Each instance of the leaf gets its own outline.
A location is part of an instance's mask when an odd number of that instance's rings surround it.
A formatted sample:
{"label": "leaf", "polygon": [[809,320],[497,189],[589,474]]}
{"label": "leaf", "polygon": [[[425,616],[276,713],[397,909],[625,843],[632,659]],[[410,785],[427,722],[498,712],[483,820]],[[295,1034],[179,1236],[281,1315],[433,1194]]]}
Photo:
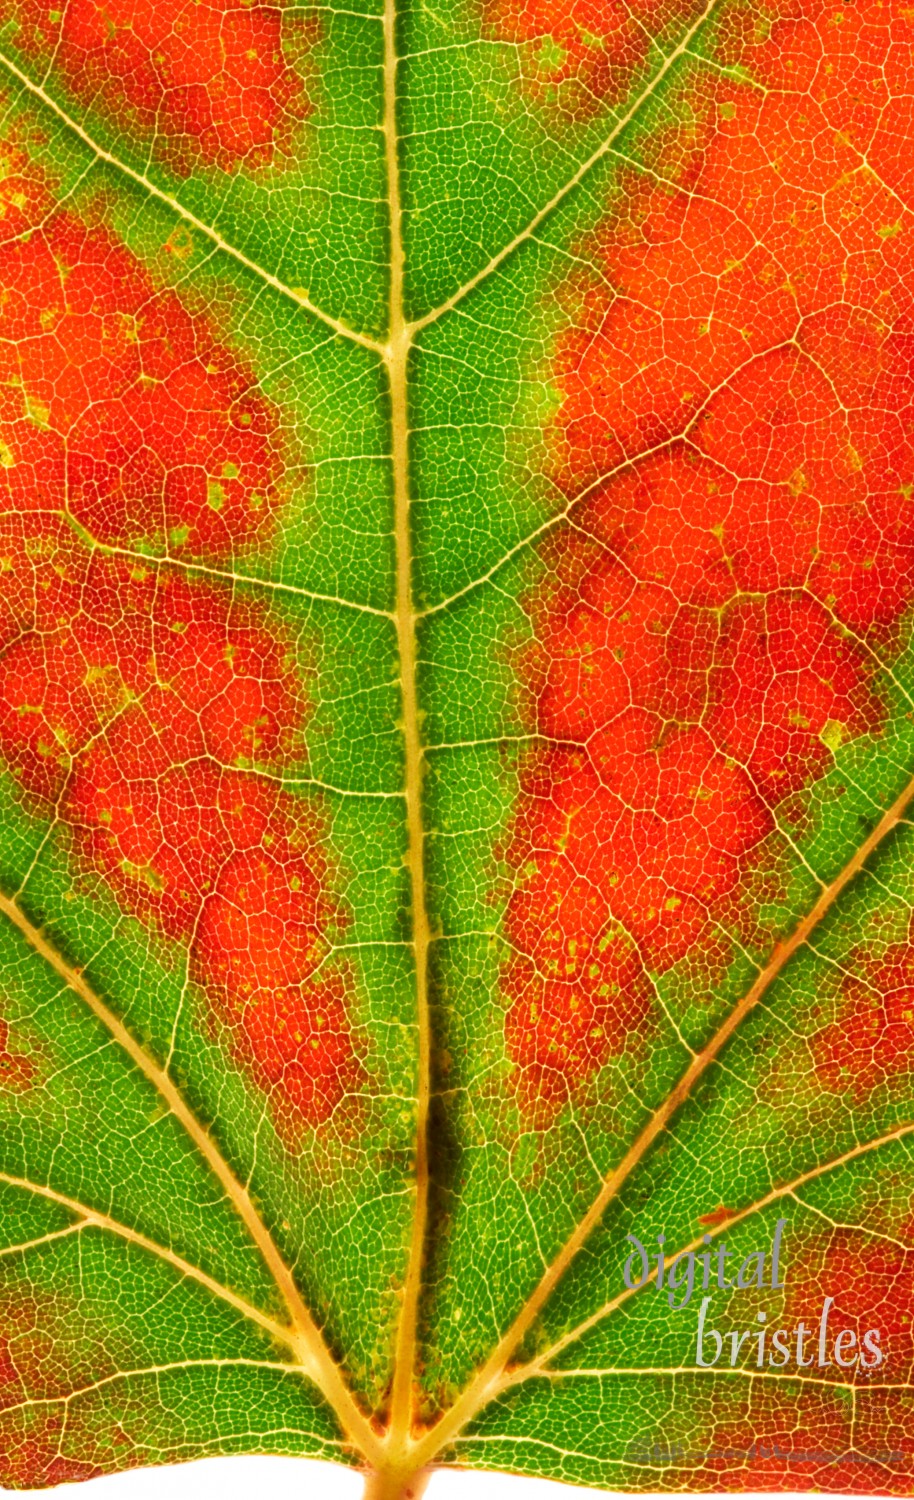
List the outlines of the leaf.
{"label": "leaf", "polygon": [[910,804],[914,796],[912,363],[914,10],[825,0],[473,0],[233,7],[225,0],[12,0],[0,38],[4,123],[0,208],[0,747],[3,836],[0,858],[0,1483],[25,1488],[221,1452],[323,1456],[364,1468],[372,1500],[417,1494],[432,1464],[501,1469],[619,1489],[911,1491],[914,947]]}

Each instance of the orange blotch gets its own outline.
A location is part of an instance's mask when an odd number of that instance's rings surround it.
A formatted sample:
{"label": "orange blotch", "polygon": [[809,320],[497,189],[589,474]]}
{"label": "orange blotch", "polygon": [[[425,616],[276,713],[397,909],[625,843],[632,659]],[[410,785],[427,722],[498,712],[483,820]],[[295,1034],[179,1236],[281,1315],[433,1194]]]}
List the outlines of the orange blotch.
{"label": "orange blotch", "polygon": [[233,840],[239,851],[224,862],[213,892],[203,905],[194,950],[194,970],[231,1035],[236,1053],[251,1070],[264,1091],[280,1096],[286,1126],[300,1120],[321,1123],[365,1077],[353,1051],[344,1005],[345,986],[340,974],[323,975],[321,969],[330,952],[328,933],[337,916],[321,885],[322,870],[314,857],[314,831],[299,827],[297,840],[284,833],[294,814],[288,797],[271,808],[257,809],[267,816],[267,829],[245,849],[243,838]]}
{"label": "orange blotch", "polygon": [[[66,1412],[64,1404],[75,1388],[87,1386],[116,1367],[98,1345],[98,1328],[87,1326],[78,1304],[67,1296],[36,1296],[20,1283],[13,1282],[0,1289],[0,1317],[4,1331],[0,1337],[0,1483],[9,1488],[41,1487],[96,1477],[114,1467],[111,1444],[105,1444],[106,1452],[78,1457],[81,1421],[78,1409]],[[84,1447],[95,1448],[90,1437]]]}
{"label": "orange blotch", "polygon": [[[266,534],[279,501],[280,452],[276,411],[258,391],[254,375],[215,336],[206,319],[185,310],[175,293],[157,288],[140,262],[104,228],[89,228],[69,212],[57,210],[33,188],[27,225],[17,209],[0,243],[0,418],[5,438],[0,467],[0,507],[10,513],[65,509],[100,542],[152,547],[222,559]],[[27,241],[13,237],[38,220]]]}
{"label": "orange blotch", "polygon": [[516,1080],[521,1107],[545,1123],[554,1108],[569,1099],[571,1081],[589,1076],[609,1058],[624,1050],[626,1030],[640,1026],[650,1009],[652,993],[633,943],[612,923],[606,903],[586,880],[576,880],[558,855],[535,883],[513,897],[507,917],[513,943],[520,951],[504,975],[505,992],[513,1002],[506,1021],[508,1050],[519,1071]]}
{"label": "orange blotch", "polygon": [[558,1097],[625,1049],[628,1039],[644,1040],[654,1017],[653,993],[644,968],[662,972],[684,955],[707,932],[713,915],[724,916],[740,876],[740,856],[755,847],[768,830],[768,820],[745,775],[729,764],[702,730],[680,730],[665,737],[657,717],[632,709],[593,735],[589,754],[559,747],[536,754],[526,768],[507,861],[523,874],[505,912],[506,935],[519,956],[506,967],[502,982],[513,1003],[505,1026],[509,1055],[525,1072],[522,1093]]}
{"label": "orange blotch", "polygon": [[739,605],[730,610],[714,662],[710,662],[709,727],[717,742],[743,765],[761,796],[771,807],[828,770],[834,758],[827,738],[834,732],[838,740],[857,737],[881,723],[881,710],[868,685],[868,661],[862,650],[837,633],[826,611],[810,597],[775,594],[762,603]]}
{"label": "orange blotch", "polygon": [[[292,645],[261,605],[235,596],[230,586],[147,561],[91,551],[65,512],[102,542],[165,547],[229,566],[236,552],[264,535],[280,499],[277,411],[258,392],[253,375],[215,337],[207,322],[157,290],[141,264],[103,229],[88,229],[71,215],[50,213],[38,189],[14,195],[40,223],[28,243],[0,242],[0,274],[8,273],[9,294],[0,307],[9,378],[0,402],[0,751],[27,799],[61,819],[83,864],[102,875],[123,909],[189,947],[191,974],[204,988],[213,1014],[229,1028],[232,1052],[254,1082],[269,1093],[277,1126],[292,1145],[303,1124],[322,1124],[361,1078],[345,1011],[352,982],[331,964],[330,935],[342,922],[320,847],[324,824],[277,784],[284,769],[301,762],[308,707]],[[227,939],[237,901],[245,929]]]}
{"label": "orange blotch", "polygon": [[[728,1401],[713,1401],[704,1426],[687,1445],[687,1451],[696,1455],[696,1467],[689,1469],[689,1483],[697,1490],[714,1493],[827,1491],[852,1495],[906,1493],[909,1487],[908,1466],[899,1474],[896,1443],[888,1444],[882,1437],[870,1442],[859,1438],[859,1425],[851,1420],[844,1393],[811,1385],[779,1389],[784,1383],[763,1376],[753,1383],[752,1395],[731,1395]],[[894,1449],[897,1461],[886,1461]]]}
{"label": "orange blotch", "polygon": [[588,289],[584,327],[573,327],[559,339],[553,364],[563,402],[551,437],[557,478],[572,495],[621,463],[682,432],[710,394],[748,356],[790,336],[796,323],[796,304],[772,255],[756,243],[734,208],[646,184],[626,174],[626,212],[598,231],[587,253],[597,258],[616,291],[612,299]]}
{"label": "orange blotch", "polygon": [[[882,728],[886,709],[876,690],[873,647],[886,658],[898,649],[914,593],[914,225],[895,191],[909,169],[887,134],[886,57],[896,92],[914,94],[914,32],[910,18],[878,4],[852,8],[839,26],[827,4],[778,9],[759,27],[750,11],[720,23],[719,59],[765,86],[707,74],[688,129],[646,145],[661,178],[619,170],[610,217],[576,249],[601,275],[576,270],[556,292],[573,325],[555,343],[551,379],[560,401],[548,438],[550,476],[576,505],[573,523],[540,546],[541,580],[525,601],[535,640],[518,658],[529,725],[549,743],[524,764],[508,854],[518,882],[506,913],[506,934],[521,956],[505,967],[508,1053],[518,1061],[549,1031],[548,1006],[523,1005],[514,992],[544,933],[555,931],[555,952],[587,947],[591,909],[625,932],[645,969],[658,974],[688,956],[695,972],[726,959],[727,931],[758,942],[750,886],[780,806],[829,770],[839,745]],[[581,1081],[651,1023],[619,986],[617,1041],[600,1053],[574,1034],[570,999],[556,1010],[567,1079]],[[877,986],[887,997],[884,1016],[865,1025],[907,1046],[902,980],[886,970]],[[862,166],[861,151],[879,143],[884,186]],[[574,977],[573,996],[583,1017],[592,1002],[586,975]],[[585,882],[589,905],[572,898]]]}
{"label": "orange blotch", "polygon": [[[72,1388],[73,1370],[64,1371],[64,1347],[72,1346],[75,1309],[69,1298],[40,1299],[18,1280],[3,1286],[0,1293],[3,1333],[0,1337],[0,1412],[30,1401],[52,1400]],[[91,1379],[91,1362],[84,1357],[79,1360],[76,1374]]]}
{"label": "orange blotch", "polygon": [[[274,1100],[276,1116],[321,1123],[358,1078],[339,975],[317,983],[310,976],[328,952],[327,932],[340,918],[326,892],[327,870],[317,851],[322,832],[314,818],[305,823],[297,800],[244,766],[282,769],[299,743],[306,707],[290,653],[258,606],[233,603],[228,590],[145,569],[138,580],[130,563],[106,559],[86,566],[60,625],[50,622],[19,637],[0,660],[0,747],[26,793],[57,807],[83,860],[102,873],[124,909],[159,927],[167,937],[191,943],[192,973],[204,987],[215,1012],[248,1038],[235,1052]],[[304,1029],[308,1035],[296,1063],[287,1055],[284,1069],[271,1060],[270,1026],[282,1032],[286,1013],[291,1028],[276,1046]],[[238,910],[245,935],[231,947],[226,936],[227,912]]]}
{"label": "orange blotch", "polygon": [[[182,177],[201,167],[215,166],[227,172],[270,166],[278,155],[289,154],[293,129],[311,111],[303,86],[283,47],[284,35],[289,38],[289,22],[279,7],[264,4],[238,5],[226,0],[69,0],[58,23],[38,0],[22,0],[18,7],[21,24],[20,45],[39,54],[53,48],[55,65],[71,90],[125,127],[154,139],[157,156]],[[312,40],[313,22],[300,36]]]}
{"label": "orange blotch", "polygon": [[[910,1290],[914,1261],[914,1250],[904,1244],[911,1224],[885,1236],[847,1227],[802,1227],[790,1232],[787,1244],[785,1289],[780,1310],[764,1297],[749,1300],[738,1294],[713,1324],[721,1330],[759,1328],[754,1316],[759,1307],[768,1312],[766,1354],[772,1352],[772,1332],[783,1329],[791,1360],[783,1371],[790,1382],[760,1376],[750,1397],[722,1400],[694,1448],[706,1450],[706,1475],[716,1489],[808,1489],[815,1486],[852,1492],[894,1493],[891,1479],[900,1480],[899,1492],[906,1491],[911,1447],[884,1425],[886,1368],[902,1388],[911,1380],[914,1351]],[[818,1365],[820,1320],[826,1298],[833,1298],[826,1323],[826,1365]],[[852,1331],[856,1343],[842,1342],[842,1356],[852,1362],[841,1368],[834,1358],[835,1338],[843,1329]],[[757,1345],[754,1336],[744,1346],[739,1363],[750,1372],[756,1368]],[[884,1363],[877,1366],[863,1336],[877,1329]],[[804,1323],[803,1358],[812,1362],[797,1370],[797,1328]],[[855,1387],[856,1403],[850,1408],[846,1399],[848,1385]],[[869,1364],[859,1364],[861,1349]]]}
{"label": "orange blotch", "polygon": [[[783,1310],[776,1321],[789,1332],[801,1319],[815,1335],[805,1350],[817,1359],[819,1318],[825,1297],[834,1299],[828,1318],[830,1373],[863,1385],[869,1377],[879,1382],[888,1363],[896,1380],[909,1380],[914,1366],[914,1324],[912,1320],[910,1291],[914,1269],[914,1248],[902,1243],[911,1230],[910,1221],[896,1236],[871,1235],[857,1229],[840,1226],[811,1234],[800,1232],[791,1249]],[[843,1328],[849,1328],[856,1334],[856,1345],[849,1355],[865,1353],[867,1367],[858,1362],[839,1370],[832,1351],[835,1335]],[[862,1343],[868,1329],[879,1330],[883,1366],[873,1366],[873,1357]],[[809,1373],[818,1374],[818,1364],[814,1364]]]}

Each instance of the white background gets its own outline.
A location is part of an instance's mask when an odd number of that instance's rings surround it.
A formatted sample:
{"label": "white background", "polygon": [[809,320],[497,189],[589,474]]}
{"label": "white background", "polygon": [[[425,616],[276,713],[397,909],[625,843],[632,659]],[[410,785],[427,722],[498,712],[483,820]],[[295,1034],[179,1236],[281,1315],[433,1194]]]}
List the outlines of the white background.
{"label": "white background", "polygon": [[[292,1458],[234,1457],[206,1459],[180,1465],[132,1471],[79,1484],[64,1484],[51,1491],[16,1491],[17,1495],[53,1496],[53,1500],[361,1500],[362,1480],[358,1473],[335,1464]],[[570,1487],[546,1481],[473,1471],[436,1471],[424,1493],[423,1500],[597,1500],[633,1500],[632,1495]],[[772,1500],[772,1496],[743,1491],[739,1500]],[[841,1500],[873,1500],[869,1497],[842,1494]],[[783,1491],[778,1500],[790,1500]]]}

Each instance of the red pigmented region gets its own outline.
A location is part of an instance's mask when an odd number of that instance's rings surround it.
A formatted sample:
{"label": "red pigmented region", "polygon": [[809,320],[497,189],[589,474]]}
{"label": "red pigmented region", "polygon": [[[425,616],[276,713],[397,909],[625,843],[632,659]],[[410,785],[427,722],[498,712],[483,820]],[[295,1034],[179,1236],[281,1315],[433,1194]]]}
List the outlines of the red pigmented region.
{"label": "red pigmented region", "polygon": [[717,1208],[703,1215],[698,1216],[698,1223],[713,1228],[720,1227],[738,1214],[741,1210],[728,1208],[720,1203]]}
{"label": "red pigmented region", "polygon": [[[235,595],[227,584],[151,563],[132,547],[202,557],[217,565],[264,536],[281,497],[277,413],[257,390],[254,377],[172,293],[159,292],[139,262],[104,229],[51,210],[33,176],[4,182],[11,231],[41,222],[29,239],[0,242],[2,397],[0,401],[0,562],[5,574],[0,611],[0,751],[26,796],[64,821],[83,865],[102,875],[123,909],[190,947],[190,975],[202,986],[239,1062],[272,1100],[277,1124],[291,1143],[302,1124],[325,1121],[361,1076],[346,1017],[347,980],[338,971],[323,973],[341,917],[329,894],[321,820],[278,784],[282,770],[301,760],[307,706],[291,644],[260,605]],[[107,554],[87,546],[87,535],[126,551]]]}
{"label": "red pigmented region", "polygon": [[649,51],[651,30],[656,32],[668,8],[654,0],[550,0],[485,0],[484,19],[488,33],[522,48],[522,68],[528,87],[539,101],[558,102],[564,111],[585,118],[602,105],[618,99]]}
{"label": "red pigmented region", "polygon": [[300,78],[283,51],[284,18],[280,7],[261,4],[237,4],[230,0],[69,0],[58,15],[35,0],[20,0],[20,45],[42,54],[53,48],[55,64],[68,86],[84,100],[152,141],[155,154],[181,176],[201,166],[216,166],[227,172],[268,166],[289,149],[293,129],[310,111]]}
{"label": "red pigmented region", "polygon": [[909,1380],[914,1366],[914,1327],[911,1320],[910,1291],[914,1261],[914,1248],[907,1248],[899,1238],[871,1234],[841,1226],[794,1246],[787,1281],[784,1310],[779,1322],[789,1329],[802,1317],[809,1326],[817,1324],[825,1296],[833,1299],[827,1324],[831,1336],[827,1353],[833,1374],[837,1372],[832,1347],[836,1332],[849,1327],[856,1337],[852,1349],[843,1349],[851,1379],[864,1377],[866,1367],[879,1369],[864,1342],[866,1332],[873,1328],[880,1334],[877,1342],[885,1363],[891,1365],[894,1379]]}
{"label": "red pigmented region", "polygon": [[[95,1322],[78,1295],[38,1293],[17,1276],[5,1278],[0,1290],[0,1318],[3,1330],[0,1340],[0,1484],[9,1488],[34,1488],[96,1477],[122,1465],[117,1425],[97,1419],[94,1432],[86,1428],[78,1401],[67,1406],[75,1389],[88,1389],[118,1368],[118,1355],[103,1354],[99,1368],[99,1334],[111,1334]],[[122,1345],[120,1368],[130,1367]]]}
{"label": "red pigmented region", "polygon": [[[569,873],[558,858],[539,883],[531,883],[511,911],[525,950],[510,966],[503,981],[514,1002],[508,1016],[506,1034],[511,1054],[521,1070],[520,1095],[526,1114],[537,1114],[543,1102],[550,1107],[563,1099],[562,1081],[569,1076],[586,1076],[623,1048],[626,1031],[639,1025],[650,1007],[651,991],[632,941],[607,920],[607,906],[585,881],[568,881]],[[526,925],[524,905],[532,920]],[[576,935],[569,940],[569,927]]]}
{"label": "red pigmented region", "polygon": [[275,831],[250,840],[247,848],[237,839],[235,853],[223,866],[213,897],[204,905],[195,953],[198,975],[226,1021],[242,1036],[256,1080],[267,1093],[279,1087],[288,1105],[304,1120],[323,1120],[362,1075],[355,1062],[345,1008],[345,984],[340,974],[322,979],[317,973],[328,952],[327,930],[336,915],[320,886],[322,871],[314,852],[317,831],[300,827],[289,837],[289,806],[280,806]]}
{"label": "red pigmented region", "polygon": [[253,376],[213,334],[204,318],[190,314],[172,291],[158,289],[140,262],[103,227],[89,227],[70,212],[55,213],[27,239],[21,238],[51,207],[35,182],[19,172],[0,183],[0,416],[4,446],[0,456],[0,504],[5,515],[59,508],[67,494],[69,514],[99,542],[149,546],[210,559],[224,558],[264,534],[279,501],[280,466],[276,412],[257,390]]}
{"label": "red pigmented region", "polygon": [[[894,190],[906,171],[886,132],[886,78],[870,67],[864,106],[854,56],[893,57],[892,87],[910,96],[914,83],[912,19],[874,4],[843,12],[847,26],[832,25],[831,6],[815,3],[745,33],[724,31],[725,60],[762,80],[766,89],[709,76],[692,135],[654,144],[656,172],[641,178],[625,168],[612,216],[579,250],[601,268],[599,281],[573,274],[560,300],[578,304],[577,325],[558,339],[552,377],[561,402],[549,437],[552,475],[574,505],[573,526],[559,529],[540,547],[541,577],[526,601],[536,640],[520,660],[533,726],[546,742],[525,764],[508,857],[520,876],[505,919],[516,958],[506,967],[508,1052],[529,1083],[533,1056],[549,1077],[538,1086],[560,1097],[650,1028],[653,1009],[645,979],[685,960],[696,974],[728,962],[731,931],[758,942],[749,882],[764,866],[766,836],[795,815],[791,799],[830,769],[840,744],[879,729],[887,713],[875,681],[876,663],[897,649],[913,592],[914,230]],[[883,1012],[867,1007],[869,1037],[879,1031],[881,1067],[902,1066],[911,1044],[899,957],[875,978]],[[871,1076],[874,1050],[862,1038],[852,1070]],[[597,1046],[592,1019],[600,997],[610,1011]],[[568,986],[560,1006],[544,998],[559,979]],[[862,149],[881,177],[864,170]]]}
{"label": "red pigmented region", "polygon": [[889,945],[879,960],[861,949],[852,954],[847,967],[850,971],[843,981],[837,1014],[834,1021],[814,1035],[811,1042],[817,1082],[830,1093],[849,1093],[857,1104],[879,1087],[899,1088],[905,1076],[914,1072],[914,921],[906,941]]}
{"label": "red pigmented region", "polygon": [[118,1466],[113,1452],[108,1451],[109,1465],[63,1456],[59,1449],[65,1428],[65,1419],[61,1410],[39,1409],[35,1411],[16,1412],[0,1418],[0,1482],[7,1489],[42,1488],[96,1478]]}
{"label": "red pigmented region", "polygon": [[[807,1222],[789,1230],[784,1302],[767,1291],[737,1293],[714,1317],[713,1326],[724,1332],[722,1363],[727,1361],[730,1346],[727,1331],[750,1329],[736,1362],[750,1375],[758,1368],[757,1311],[767,1312],[764,1372],[756,1380],[729,1382],[730,1393],[718,1392],[705,1412],[701,1428],[687,1441],[702,1482],[694,1487],[724,1491],[824,1489],[852,1493],[902,1493],[910,1482],[911,1434],[886,1419],[886,1384],[904,1389],[910,1380],[914,1350],[910,1312],[910,1290],[914,1253],[906,1244],[906,1226],[895,1222],[888,1234]],[[789,1381],[775,1377],[776,1367],[792,1377]],[[780,1347],[774,1341],[775,1330],[782,1329]],[[847,1399],[849,1386],[855,1391],[853,1405]],[[752,1385],[750,1393],[736,1385]],[[820,1340],[825,1333],[820,1364]]]}
{"label": "red pigmented region", "polygon": [[903,1494],[909,1482],[908,1443],[886,1440],[883,1392],[860,1392],[853,1420],[843,1390],[804,1382],[798,1393],[796,1385],[763,1376],[752,1382],[752,1393],[733,1391],[726,1401],[709,1402],[703,1430],[687,1446],[696,1455],[688,1477],[695,1490],[724,1493],[822,1491],[853,1496],[863,1494]]}
{"label": "red pigmented region", "polygon": [[[16,1094],[27,1091],[34,1084],[36,1073],[35,1059],[28,1053],[20,1051],[16,1045],[11,1043],[9,1024],[0,1019],[0,1093],[5,1091]],[[2,1345],[0,1343],[0,1387],[3,1381],[3,1366]]]}
{"label": "red pigmented region", "polygon": [[0,1412],[19,1407],[29,1400],[50,1400],[68,1390],[62,1380],[60,1341],[72,1343],[76,1309],[71,1300],[67,1299],[70,1328],[69,1336],[65,1331],[65,1321],[61,1316],[63,1299],[51,1299],[49,1306],[42,1306],[41,1300],[22,1283],[14,1280],[0,1289],[4,1333],[0,1338]]}

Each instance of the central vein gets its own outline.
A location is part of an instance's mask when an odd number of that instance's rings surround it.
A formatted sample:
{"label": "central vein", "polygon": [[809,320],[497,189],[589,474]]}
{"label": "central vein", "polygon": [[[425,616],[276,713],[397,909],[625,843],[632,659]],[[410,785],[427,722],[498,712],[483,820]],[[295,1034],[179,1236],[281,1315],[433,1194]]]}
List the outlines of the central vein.
{"label": "central vein", "polygon": [[413,605],[409,459],[408,372],[411,332],[404,316],[403,291],[404,253],[402,233],[396,105],[397,93],[396,0],[384,0],[384,131],[390,215],[390,295],[389,340],[383,351],[389,383],[396,562],[396,620],[401,682],[408,845],[407,862],[410,877],[418,1037],[418,1061],[414,1208],[410,1248],[397,1336],[390,1414],[389,1440],[394,1453],[407,1448],[411,1426],[414,1355],[425,1240],[429,1183],[427,1133],[430,1087],[430,1034],[427,967],[430,932],[426,901],[422,791],[423,750],[417,690],[416,612]]}

